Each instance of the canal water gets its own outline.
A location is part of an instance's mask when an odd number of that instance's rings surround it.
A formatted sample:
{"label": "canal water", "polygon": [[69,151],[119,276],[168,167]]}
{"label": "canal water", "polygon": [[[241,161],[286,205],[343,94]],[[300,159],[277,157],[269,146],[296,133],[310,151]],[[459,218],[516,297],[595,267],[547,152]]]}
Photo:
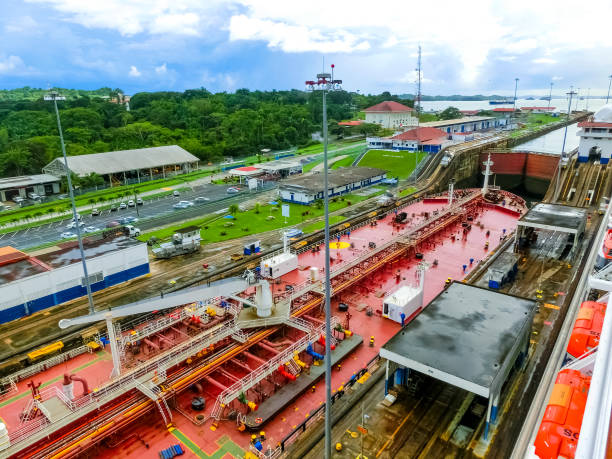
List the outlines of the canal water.
{"label": "canal water", "polygon": [[[527,151],[543,153],[560,154],[563,144],[563,139],[565,131],[565,127],[563,127],[521,144],[513,148],[513,151]],[[567,126],[567,134],[564,152],[568,153],[578,147],[579,137],[576,135],[579,128],[576,123]]]}

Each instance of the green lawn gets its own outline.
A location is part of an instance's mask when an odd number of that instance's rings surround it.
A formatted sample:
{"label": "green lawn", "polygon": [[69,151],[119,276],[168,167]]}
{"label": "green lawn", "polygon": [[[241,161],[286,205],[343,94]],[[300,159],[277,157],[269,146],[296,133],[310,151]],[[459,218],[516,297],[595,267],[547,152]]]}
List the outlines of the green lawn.
{"label": "green lawn", "polygon": [[[258,214],[253,209],[237,213],[234,219],[227,219],[222,216],[206,217],[184,222],[179,226],[142,234],[139,239],[145,241],[154,236],[161,240],[168,238],[179,228],[190,225],[201,226],[202,243],[209,243],[222,241],[250,235],[255,235],[259,233],[294,226],[300,223],[319,217],[323,215],[323,209],[318,209],[314,206],[307,206],[296,204],[290,204],[290,215],[285,225],[285,218],[281,216],[280,206],[275,206],[263,203]],[[364,200],[369,197],[348,194],[342,197],[334,197],[330,202],[330,212],[336,211]],[[333,216],[330,221],[337,223],[338,219]]]}
{"label": "green lawn", "polygon": [[[308,225],[303,228],[303,233],[308,234],[320,230],[324,228],[324,221],[319,221]],[[329,219],[330,221],[330,226],[341,222],[347,218],[339,215],[331,215]]]}
{"label": "green lawn", "polygon": [[349,157],[341,159],[341,160],[335,162],[331,167],[331,169],[337,169],[341,167],[347,167],[351,166],[351,165],[355,159],[355,156],[349,156]]}
{"label": "green lawn", "polygon": [[403,179],[407,178],[412,172],[416,165],[415,160],[419,162],[429,154],[421,152],[397,151],[370,150],[359,162],[357,166],[366,167],[373,167],[382,169],[388,171],[388,176]]}

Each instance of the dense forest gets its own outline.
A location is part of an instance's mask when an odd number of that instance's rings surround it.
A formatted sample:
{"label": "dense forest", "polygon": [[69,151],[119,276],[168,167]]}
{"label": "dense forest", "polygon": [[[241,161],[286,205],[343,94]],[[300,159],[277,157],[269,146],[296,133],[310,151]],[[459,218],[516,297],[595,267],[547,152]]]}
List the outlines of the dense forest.
{"label": "dense forest", "polygon": [[[122,105],[109,102],[109,98],[121,93],[120,89],[103,88],[95,91],[86,91],[58,89],[67,101],[59,102],[60,116],[68,155],[76,155],[172,144],[178,144],[204,161],[216,161],[229,156],[237,158],[257,153],[264,148],[278,150],[311,144],[311,134],[321,129],[322,117],[322,103],[320,94],[297,91],[252,91],[240,89],[233,93],[212,93],[203,88],[177,92],[138,93],[132,96],[129,111]],[[61,154],[59,138],[52,103],[43,101],[44,89],[24,88],[0,91],[0,177],[39,173],[42,167]],[[396,100],[412,107],[412,102],[390,94],[367,95],[338,91],[328,94],[328,118],[331,126],[337,126],[337,121],[356,118],[360,110],[385,100]],[[359,128],[365,131],[377,128],[366,125]]]}

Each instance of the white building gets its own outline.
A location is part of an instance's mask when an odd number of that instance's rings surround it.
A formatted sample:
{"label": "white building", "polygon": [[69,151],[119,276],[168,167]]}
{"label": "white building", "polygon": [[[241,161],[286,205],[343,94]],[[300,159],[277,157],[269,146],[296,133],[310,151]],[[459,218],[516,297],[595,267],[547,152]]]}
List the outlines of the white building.
{"label": "white building", "polygon": [[599,159],[600,163],[607,164],[612,156],[612,104],[607,104],[598,110],[589,120],[577,124],[580,129],[577,133],[580,138],[578,150],[578,162],[586,162],[591,158]]}
{"label": "white building", "polygon": [[418,120],[416,116],[413,116],[414,110],[411,108],[397,102],[391,101],[385,101],[364,110],[366,115],[366,123],[378,124],[385,128],[400,129],[398,128],[414,126],[418,125]]}
{"label": "white building", "polygon": [[[348,167],[330,171],[328,175],[329,192],[329,196],[335,196],[349,193],[355,190],[375,184],[380,182],[386,178],[386,171],[380,169],[367,167]],[[318,199],[323,199],[324,195],[323,174],[316,174],[296,177],[285,180],[279,186],[279,195],[283,201],[307,205]]]}

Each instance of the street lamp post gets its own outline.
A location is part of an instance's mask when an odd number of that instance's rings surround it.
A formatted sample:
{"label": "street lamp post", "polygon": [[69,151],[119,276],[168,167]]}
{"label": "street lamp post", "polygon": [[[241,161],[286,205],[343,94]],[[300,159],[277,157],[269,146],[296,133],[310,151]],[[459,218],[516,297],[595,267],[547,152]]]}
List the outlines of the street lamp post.
{"label": "street lamp post", "polygon": [[319,90],[322,92],[323,114],[324,159],[323,163],[324,173],[324,221],[325,225],[324,232],[325,256],[325,327],[326,331],[325,350],[325,383],[326,393],[325,416],[325,459],[331,459],[331,349],[330,345],[331,341],[331,325],[330,321],[331,315],[330,297],[331,295],[330,272],[330,265],[329,204],[328,181],[328,133],[326,103],[326,95],[327,91],[341,90],[342,80],[335,80],[333,77],[334,64],[331,64],[332,73],[320,73],[316,75],[317,81],[310,80],[305,82],[307,91],[315,91]]}
{"label": "street lamp post", "polygon": [[76,229],[77,238],[83,267],[84,278],[89,304],[89,313],[92,314],[95,312],[89,277],[87,268],[86,259],[84,252],[78,216],[76,208],[74,194],[72,185],[71,174],[68,165],[66,152],[57,102],[59,100],[65,100],[65,97],[61,96],[57,91],[51,91],[43,97],[45,101],[54,101],[54,107],[56,115],[62,153],[64,161],[64,164],[72,210],[73,215],[73,219]]}
{"label": "street lamp post", "polygon": [[511,122],[512,124],[513,125],[516,114],[516,106],[517,94],[517,90],[518,86],[519,78],[515,78],[515,87],[513,103],[513,109]]}
{"label": "street lamp post", "polygon": [[[560,186],[560,173],[562,162],[564,158],[564,153],[566,141],[567,136],[568,124],[566,124],[564,134],[561,153],[559,161],[557,168],[557,173],[554,198],[553,201],[556,202],[559,196]],[[571,114],[571,108],[572,100],[573,96],[578,93],[571,90],[567,94],[569,97],[567,121],[569,121]]]}
{"label": "street lamp post", "polygon": [[552,90],[554,82],[551,82],[550,84],[550,88],[548,102],[548,108],[550,108],[551,104],[552,94]]}
{"label": "street lamp post", "polygon": [[610,75],[609,78],[609,86],[606,99],[606,104],[608,103],[610,95],[610,91],[612,84],[612,75]]}

